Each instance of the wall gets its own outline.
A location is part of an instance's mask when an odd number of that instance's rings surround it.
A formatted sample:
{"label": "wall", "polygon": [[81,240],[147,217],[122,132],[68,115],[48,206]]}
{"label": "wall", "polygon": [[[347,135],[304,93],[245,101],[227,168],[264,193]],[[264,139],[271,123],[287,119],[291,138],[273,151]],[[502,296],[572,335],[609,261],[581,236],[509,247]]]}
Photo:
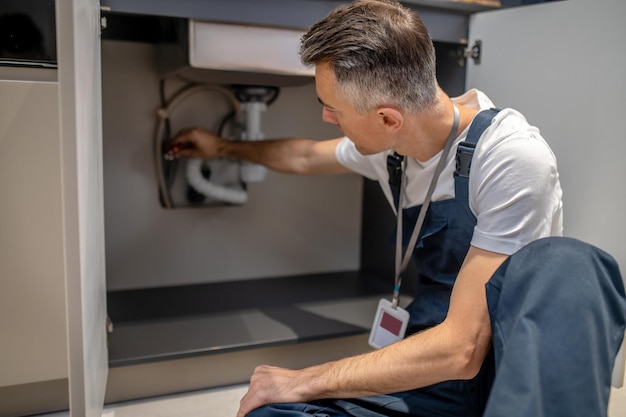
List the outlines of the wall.
{"label": "wall", "polygon": [[[305,177],[270,173],[266,181],[249,185],[250,201],[243,207],[188,208],[165,210],[159,204],[152,152],[159,96],[159,75],[156,68],[155,45],[115,41],[102,42],[105,209],[107,272],[107,286],[109,290],[152,287],[359,269],[362,179],[354,175]],[[288,137],[294,134],[321,140],[340,135],[335,127],[321,122],[321,107],[317,101],[313,84],[283,88],[277,101],[269,107],[263,119],[265,137]],[[208,93],[191,99],[177,108],[172,121],[173,131],[198,124],[214,131],[216,123],[229,111],[223,97]]]}

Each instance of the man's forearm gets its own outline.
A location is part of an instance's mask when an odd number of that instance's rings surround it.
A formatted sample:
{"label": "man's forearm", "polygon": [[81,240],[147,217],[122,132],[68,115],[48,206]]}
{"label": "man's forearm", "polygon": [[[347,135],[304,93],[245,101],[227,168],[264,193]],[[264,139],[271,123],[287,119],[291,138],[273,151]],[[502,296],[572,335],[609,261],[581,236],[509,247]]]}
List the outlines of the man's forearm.
{"label": "man's forearm", "polygon": [[257,368],[251,378],[249,390],[242,400],[237,416],[242,417],[252,410],[270,403],[293,402],[306,402],[326,398],[352,398],[405,391],[452,379],[467,379],[473,376],[467,373],[467,363],[466,350],[454,344],[456,339],[443,324],[377,351],[299,370],[292,370],[268,366],[262,366]]}
{"label": "man's forearm", "polygon": [[231,141],[225,140],[201,128],[191,128],[183,130],[170,142],[168,153],[171,158],[178,158],[183,157],[207,159],[222,158],[231,158],[260,164],[279,172],[299,174],[330,174],[351,172],[337,161],[335,150],[341,138],[321,141],[295,138],[291,139],[280,139],[253,141]]}
{"label": "man's forearm", "polygon": [[466,371],[467,361],[463,347],[455,345],[457,339],[450,332],[447,326],[441,325],[404,340],[386,348],[366,354],[323,364],[302,370],[301,379],[305,387],[304,392],[309,396],[308,400],[319,398],[351,398],[379,394],[399,392],[422,387],[447,380],[470,378]]}
{"label": "man's forearm", "polygon": [[294,138],[295,139],[277,139],[247,142],[241,141],[225,142],[220,145],[219,156],[239,159],[260,164],[278,172],[308,175],[319,174],[335,174],[352,172],[339,163],[335,154],[335,149],[341,138],[320,141]]}
{"label": "man's forearm", "polygon": [[273,170],[286,173],[302,174],[307,172],[307,161],[313,141],[306,139],[271,139],[273,140],[251,141],[225,141],[218,147],[218,156],[223,157],[237,159],[251,162],[263,165]]}

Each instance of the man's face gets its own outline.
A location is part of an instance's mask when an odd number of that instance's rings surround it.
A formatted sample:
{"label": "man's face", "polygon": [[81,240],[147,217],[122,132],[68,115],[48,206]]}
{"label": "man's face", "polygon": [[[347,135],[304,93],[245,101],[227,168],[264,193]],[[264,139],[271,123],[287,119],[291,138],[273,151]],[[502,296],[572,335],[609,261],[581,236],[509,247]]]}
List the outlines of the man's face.
{"label": "man's face", "polygon": [[355,145],[357,150],[364,155],[375,154],[392,148],[393,142],[384,128],[384,124],[378,114],[377,109],[371,110],[363,114],[358,113],[349,102],[337,96],[335,75],[328,63],[321,63],[316,65],[315,77],[318,99],[323,106],[322,115],[322,121],[336,125]]}

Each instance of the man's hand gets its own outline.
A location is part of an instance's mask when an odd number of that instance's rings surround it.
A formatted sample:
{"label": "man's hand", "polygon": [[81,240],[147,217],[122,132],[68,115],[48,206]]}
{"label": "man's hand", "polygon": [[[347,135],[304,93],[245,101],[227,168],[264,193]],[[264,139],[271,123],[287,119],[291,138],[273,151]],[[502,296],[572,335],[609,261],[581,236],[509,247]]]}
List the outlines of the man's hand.
{"label": "man's hand", "polygon": [[182,157],[186,157],[208,159],[214,159],[222,156],[221,150],[226,142],[225,140],[201,128],[191,128],[180,131],[172,141],[167,146],[167,151],[166,158],[171,159],[176,159]]}
{"label": "man's hand", "polygon": [[274,403],[297,402],[302,402],[310,400],[303,394],[305,392],[306,378],[302,377],[303,371],[299,371],[264,365],[256,368],[252,376],[251,376],[249,389],[240,402],[240,407],[236,417],[243,417],[253,410],[262,406]]}

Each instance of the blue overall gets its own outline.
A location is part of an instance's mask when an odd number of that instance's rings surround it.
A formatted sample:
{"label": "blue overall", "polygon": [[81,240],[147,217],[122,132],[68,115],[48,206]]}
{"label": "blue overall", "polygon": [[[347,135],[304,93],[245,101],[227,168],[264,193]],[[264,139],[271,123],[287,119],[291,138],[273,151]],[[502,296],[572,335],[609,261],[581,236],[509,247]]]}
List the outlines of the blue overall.
{"label": "blue overall", "polygon": [[[517,289],[508,292],[506,299],[497,300],[499,293],[494,289],[503,286],[498,272],[494,277],[494,283],[489,283],[488,302],[494,328],[495,349],[488,354],[478,375],[470,381],[448,381],[423,388],[394,394],[342,400],[320,400],[307,403],[294,403],[272,404],[253,411],[248,415],[255,417],[278,416],[292,417],[301,416],[354,416],[371,417],[394,416],[442,416],[471,417],[483,415],[489,397],[489,410],[495,410],[488,416],[541,416],[534,412],[539,406],[531,408],[532,413],[514,414],[515,405],[503,411],[500,407],[500,397],[509,404],[516,404],[513,397],[517,396],[515,383],[508,389],[498,389],[498,400],[492,400],[494,396],[489,396],[495,373],[494,353],[498,364],[509,359],[513,364],[506,379],[516,371],[526,370],[528,363],[503,354],[505,342],[511,333],[502,332],[499,322],[501,315],[507,315],[509,303],[513,304]],[[411,334],[442,322],[447,314],[452,287],[468,250],[476,219],[468,207],[468,186],[469,168],[474,147],[483,131],[490,124],[496,110],[481,111],[471,124],[467,139],[457,150],[457,169],[455,173],[455,198],[431,202],[422,230],[414,251],[414,257],[419,275],[417,280],[415,297],[407,309],[411,316],[407,334]],[[403,244],[407,245],[421,206],[404,209]],[[621,290],[621,308],[618,302],[620,295],[617,280],[613,280],[613,299],[609,304],[613,306],[615,314],[621,309],[622,322],[614,324],[616,329],[621,326],[623,332],[625,311],[623,286]],[[394,169],[399,166],[400,159],[391,155],[388,162],[391,188],[397,208],[399,197],[398,177],[394,173]],[[525,271],[510,280],[522,287],[533,287],[535,292],[543,294],[542,300],[552,295],[543,291],[557,291],[541,285],[528,285],[527,276],[529,272]],[[531,385],[537,382],[537,378],[528,380],[524,387],[541,403],[541,396],[536,392],[545,388],[541,385]],[[535,270],[535,275],[540,275],[545,264],[527,262],[526,267]],[[618,340],[614,338],[601,353],[606,353],[612,349],[616,350]],[[578,414],[559,414],[552,411],[545,416],[569,416]],[[519,345],[534,344],[534,339],[529,337]],[[606,416],[606,402],[603,397],[595,401],[599,404],[604,403]],[[593,340],[606,340],[604,333]],[[606,376],[604,368],[601,374],[603,383]],[[551,285],[556,286],[562,281],[555,280]],[[602,414],[591,413],[582,415],[589,416]],[[501,267],[497,272],[508,271]],[[558,306],[552,306],[554,311],[558,311]],[[587,358],[592,364],[595,358]],[[511,313],[517,315],[519,311]]]}

